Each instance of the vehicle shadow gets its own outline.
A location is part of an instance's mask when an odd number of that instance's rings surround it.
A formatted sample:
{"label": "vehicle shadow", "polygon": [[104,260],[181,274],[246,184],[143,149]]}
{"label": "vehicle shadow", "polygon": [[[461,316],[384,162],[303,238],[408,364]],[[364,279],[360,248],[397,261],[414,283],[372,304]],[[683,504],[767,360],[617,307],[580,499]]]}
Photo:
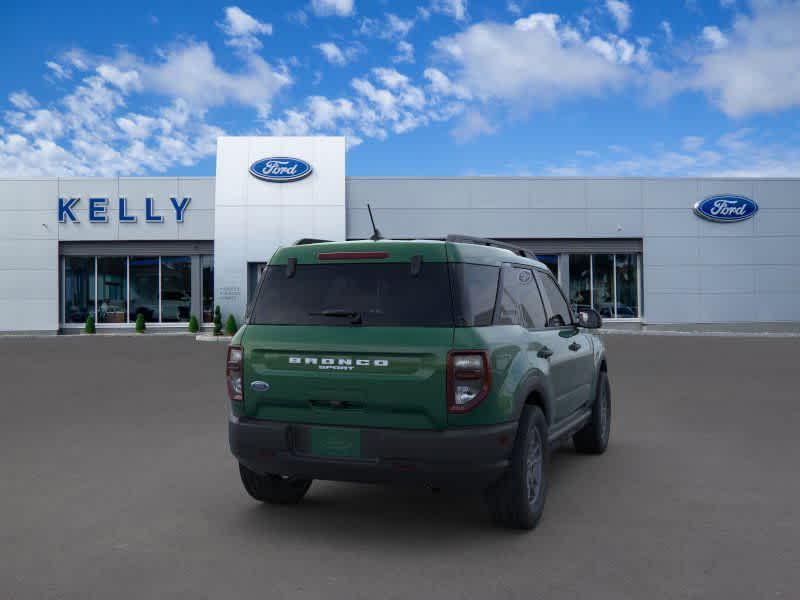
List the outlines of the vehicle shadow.
{"label": "vehicle shadow", "polygon": [[[323,541],[335,539],[354,544],[386,543],[387,536],[391,537],[392,544],[415,549],[424,543],[427,548],[457,543],[508,539],[509,534],[523,533],[494,526],[480,490],[442,489],[436,493],[429,488],[394,485],[366,485],[315,481],[308,495],[300,504],[293,506],[263,505],[256,503],[237,512],[235,526],[243,535],[257,537],[278,535],[283,539],[293,537]],[[551,486],[548,498],[548,505],[566,492],[562,487],[580,481],[580,473],[586,463],[570,446],[554,451],[551,460]]]}

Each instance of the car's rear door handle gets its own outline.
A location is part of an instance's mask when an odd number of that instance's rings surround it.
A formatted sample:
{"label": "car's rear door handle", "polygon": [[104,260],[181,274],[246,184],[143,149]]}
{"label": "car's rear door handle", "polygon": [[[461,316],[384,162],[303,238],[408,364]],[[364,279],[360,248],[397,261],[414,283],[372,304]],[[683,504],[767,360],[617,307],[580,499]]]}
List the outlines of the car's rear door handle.
{"label": "car's rear door handle", "polygon": [[581,345],[576,342],[574,342],[568,346],[569,350],[574,351],[576,351],[580,349],[581,347]]}
{"label": "car's rear door handle", "polygon": [[537,353],[537,357],[547,359],[553,355],[553,351],[548,348],[549,347],[543,346]]}

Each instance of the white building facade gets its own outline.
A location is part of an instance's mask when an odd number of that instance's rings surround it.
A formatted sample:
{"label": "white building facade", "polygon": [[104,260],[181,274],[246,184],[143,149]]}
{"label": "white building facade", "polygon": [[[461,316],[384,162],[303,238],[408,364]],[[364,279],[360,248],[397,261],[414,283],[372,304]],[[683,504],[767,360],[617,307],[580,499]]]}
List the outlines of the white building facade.
{"label": "white building facade", "polygon": [[454,233],[510,240],[534,250],[554,271],[575,304],[595,306],[606,319],[654,324],[736,323],[800,323],[800,179],[718,179],[466,177],[346,177],[344,137],[224,137],[218,141],[216,177],[24,178],[0,179],[0,332],[66,332],[80,329],[91,314],[100,330],[131,327],[141,313],[151,329],[185,328],[191,315],[210,323],[215,306],[241,320],[261,269],[277,247],[305,238],[340,240],[368,237],[371,233],[366,206],[370,202],[383,235],[398,238],[439,238]]}

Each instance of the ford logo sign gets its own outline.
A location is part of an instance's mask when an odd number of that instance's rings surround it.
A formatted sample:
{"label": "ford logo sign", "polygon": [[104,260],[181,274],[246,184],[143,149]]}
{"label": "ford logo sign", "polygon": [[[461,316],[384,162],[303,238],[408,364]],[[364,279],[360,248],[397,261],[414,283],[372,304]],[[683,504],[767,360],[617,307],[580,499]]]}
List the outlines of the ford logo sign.
{"label": "ford logo sign", "polygon": [[694,211],[698,216],[711,221],[718,222],[736,222],[745,220],[753,216],[758,210],[758,206],[756,202],[744,196],[726,195],[714,195],[698,202],[694,205]]}
{"label": "ford logo sign", "polygon": [[249,171],[255,177],[265,181],[276,182],[291,182],[300,180],[309,176],[312,172],[312,168],[310,164],[300,159],[288,157],[269,157],[254,162],[250,167]]}

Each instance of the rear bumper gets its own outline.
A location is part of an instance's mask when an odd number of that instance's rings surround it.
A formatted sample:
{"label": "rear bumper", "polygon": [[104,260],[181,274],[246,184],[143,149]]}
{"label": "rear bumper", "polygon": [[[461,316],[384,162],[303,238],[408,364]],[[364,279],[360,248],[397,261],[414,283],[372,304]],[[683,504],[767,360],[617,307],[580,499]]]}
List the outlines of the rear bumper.
{"label": "rear bumper", "polygon": [[508,466],[518,424],[513,423],[439,431],[428,431],[368,428],[361,428],[361,459],[320,458],[309,454],[311,425],[237,418],[231,415],[229,422],[229,436],[231,451],[238,461],[253,471],[305,478],[376,483],[381,482],[410,481],[433,485],[484,486],[499,478]]}

